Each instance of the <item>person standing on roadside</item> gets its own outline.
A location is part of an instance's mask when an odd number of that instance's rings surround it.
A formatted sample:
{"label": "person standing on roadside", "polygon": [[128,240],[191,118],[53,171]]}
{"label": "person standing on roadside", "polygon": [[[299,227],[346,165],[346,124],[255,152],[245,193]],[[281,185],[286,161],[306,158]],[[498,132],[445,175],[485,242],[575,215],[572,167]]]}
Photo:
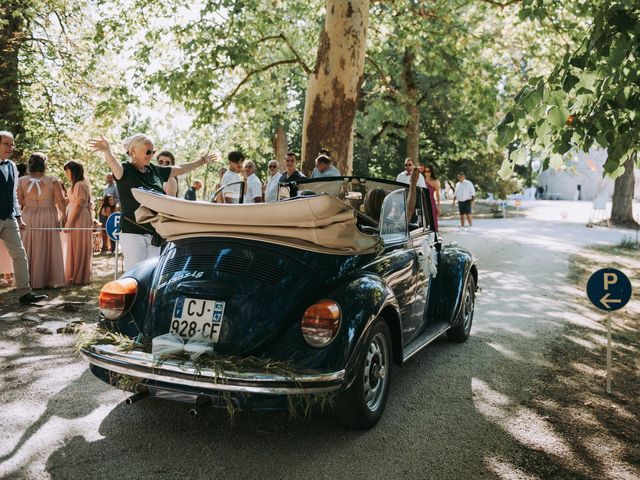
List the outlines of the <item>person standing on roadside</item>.
{"label": "person standing on roadside", "polygon": [[197,179],[192,182],[192,186],[185,192],[184,198],[185,200],[196,201],[197,199],[197,191],[201,189],[202,187],[202,182]]}
{"label": "person standing on roadside", "polygon": [[[396,181],[402,183],[409,185],[411,181],[411,176],[414,169],[414,164],[411,158],[406,158],[404,164],[405,170],[401,172],[397,175]],[[420,187],[426,188],[426,184],[422,175],[421,174],[418,178],[417,186]]]}
{"label": "person standing on roadside", "polygon": [[[279,183],[285,183],[295,181],[306,178],[305,175],[298,171],[297,166],[297,156],[294,152],[290,152],[286,154],[285,161],[285,166],[286,170],[280,175]],[[291,186],[290,191],[291,196],[297,196],[297,186]]]}
{"label": "person standing on roadside", "polygon": [[[172,152],[164,150],[157,154],[157,165],[171,167],[175,165],[175,158]],[[178,197],[178,191],[179,191],[177,178],[173,176],[168,179],[163,185],[163,189],[166,195],[172,197]]]}
{"label": "person standing on roadside", "polygon": [[265,201],[268,203],[272,203],[277,201],[278,189],[278,185],[281,174],[279,168],[279,164],[277,160],[271,160],[268,164],[268,170],[269,178],[266,185],[265,194]]}
{"label": "person standing on roadside", "polygon": [[245,159],[244,154],[238,151],[233,151],[228,154],[228,167],[222,178],[220,183],[223,188],[218,194],[216,200],[217,203],[231,203],[235,204],[240,203],[240,199],[242,188],[243,180],[239,175],[242,170],[243,163]]}
{"label": "person standing on roadside", "polygon": [[330,157],[321,153],[315,160],[316,166],[313,171],[311,178],[333,177],[337,177],[342,176],[340,172],[336,167],[332,165],[332,161]]}
{"label": "person standing on roadside", "polygon": [[454,206],[457,199],[458,203],[458,207],[460,216],[460,221],[461,227],[465,227],[465,216],[471,228],[472,224],[472,208],[475,201],[475,189],[473,184],[465,178],[464,172],[460,172],[457,176],[458,182],[456,183],[453,200],[453,204]]}
{"label": "person standing on roadside", "polygon": [[44,153],[36,152],[30,155],[28,162],[28,174],[18,180],[17,197],[21,207],[24,221],[30,227],[22,232],[23,245],[27,253],[29,268],[30,283],[32,288],[55,288],[64,286],[65,282],[63,251],[60,232],[58,228],[67,208],[60,181],[56,178],[45,174],[47,167],[47,157]]}
{"label": "person standing on roadside", "polygon": [[113,173],[109,172],[106,176],[106,183],[103,190],[103,197],[110,196],[114,197],[114,198],[118,204],[120,200],[118,191],[113,174]]}
{"label": "person standing on roadside", "polygon": [[135,219],[135,211],[140,205],[133,196],[131,189],[142,187],[164,194],[163,185],[169,178],[188,173],[203,165],[217,160],[217,155],[205,155],[200,159],[189,163],[170,167],[154,165],[149,162],[155,153],[153,138],[147,135],[140,133],[129,138],[126,143],[126,149],[131,161],[120,163],[115,157],[107,140],[102,135],[89,141],[89,145],[93,151],[102,152],[106,161],[115,177],[121,198],[122,227],[120,237],[120,243],[124,257],[125,270],[130,270],[135,264],[146,259],[159,256],[161,242],[152,226],[148,225],[138,225]]}
{"label": "person standing on roadside", "polygon": [[22,219],[21,211],[17,199],[17,189],[18,171],[15,163],[9,160],[15,146],[13,134],[7,131],[0,131],[0,239],[4,241],[7,250],[12,260],[16,290],[20,304],[32,303],[46,299],[47,295],[36,294],[31,290],[27,257],[19,232],[26,227]]}
{"label": "person standing on roadside", "polygon": [[246,182],[244,197],[244,204],[255,203],[263,203],[262,192],[262,183],[255,173],[255,165],[253,161],[249,160],[244,163],[244,171]]}
{"label": "person standing on roadside", "polygon": [[430,197],[430,202],[432,206],[432,213],[435,229],[438,230],[438,218],[441,214],[440,182],[439,181],[433,165],[427,165],[423,167],[420,165],[420,170],[424,177],[425,182],[427,185]]}
{"label": "person standing on roadside", "polygon": [[69,190],[67,218],[65,226],[67,237],[65,263],[65,273],[66,281],[70,284],[83,285],[91,282],[93,247],[92,243],[93,205],[91,197],[91,189],[82,164],[74,161],[69,161],[63,166],[65,174],[72,185]]}

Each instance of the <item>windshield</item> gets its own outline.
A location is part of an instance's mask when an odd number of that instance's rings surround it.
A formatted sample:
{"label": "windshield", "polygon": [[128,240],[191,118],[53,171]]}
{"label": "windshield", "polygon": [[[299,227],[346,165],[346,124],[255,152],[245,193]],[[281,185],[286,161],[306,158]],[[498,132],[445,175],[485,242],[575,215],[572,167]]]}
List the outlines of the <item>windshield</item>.
{"label": "windshield", "polygon": [[[334,177],[318,179],[305,179],[294,182],[280,184],[278,201],[282,201],[296,196],[300,197],[325,194],[330,195],[346,203],[354,209],[358,218],[358,227],[367,226],[377,228],[380,222],[381,212],[385,199],[392,192],[399,190],[403,193],[404,198],[409,186],[391,181],[358,177]],[[421,201],[421,195],[418,195],[417,213],[412,220],[413,227],[422,226]]]}

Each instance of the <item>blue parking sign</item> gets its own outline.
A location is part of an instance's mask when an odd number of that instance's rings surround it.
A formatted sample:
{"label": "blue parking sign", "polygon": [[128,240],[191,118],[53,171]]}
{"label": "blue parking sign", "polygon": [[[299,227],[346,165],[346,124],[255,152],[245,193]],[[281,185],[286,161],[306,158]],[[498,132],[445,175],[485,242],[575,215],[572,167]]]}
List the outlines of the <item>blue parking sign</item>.
{"label": "blue parking sign", "polygon": [[110,239],[114,241],[119,241],[119,237],[121,229],[121,217],[122,217],[121,213],[115,212],[110,215],[107,219],[105,226],[106,232]]}
{"label": "blue parking sign", "polygon": [[597,308],[607,311],[612,311],[622,309],[628,302],[632,293],[632,288],[630,280],[624,273],[619,270],[611,268],[607,268],[596,271],[592,274],[588,280],[586,289],[589,299]]}

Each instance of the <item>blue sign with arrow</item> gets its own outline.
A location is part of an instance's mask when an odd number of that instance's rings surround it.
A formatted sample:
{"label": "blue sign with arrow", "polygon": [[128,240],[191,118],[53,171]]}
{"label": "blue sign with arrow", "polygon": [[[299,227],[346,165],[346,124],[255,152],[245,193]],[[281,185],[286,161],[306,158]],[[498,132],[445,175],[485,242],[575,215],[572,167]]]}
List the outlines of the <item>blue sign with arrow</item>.
{"label": "blue sign with arrow", "polygon": [[614,311],[623,308],[628,302],[632,293],[632,288],[630,280],[624,273],[619,270],[611,268],[606,268],[594,272],[590,277],[587,283],[586,291],[590,301],[598,308],[605,311]]}
{"label": "blue sign with arrow", "polygon": [[121,229],[121,217],[122,217],[121,213],[113,212],[107,219],[105,226],[106,232],[110,239],[114,241],[119,241],[119,237]]}

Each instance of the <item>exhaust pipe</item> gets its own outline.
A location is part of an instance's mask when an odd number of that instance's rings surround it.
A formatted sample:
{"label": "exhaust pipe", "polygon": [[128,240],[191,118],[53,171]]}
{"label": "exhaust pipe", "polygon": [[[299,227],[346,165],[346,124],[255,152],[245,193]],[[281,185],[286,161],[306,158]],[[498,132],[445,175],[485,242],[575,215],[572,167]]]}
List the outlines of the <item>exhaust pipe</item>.
{"label": "exhaust pipe", "polygon": [[208,406],[211,402],[211,399],[208,397],[200,396],[195,399],[194,405],[188,412],[189,416],[193,418],[197,417],[200,414],[204,407]]}
{"label": "exhaust pipe", "polygon": [[125,405],[130,405],[136,402],[145,398],[149,395],[149,391],[145,389],[145,390],[140,391],[132,395],[125,400]]}

